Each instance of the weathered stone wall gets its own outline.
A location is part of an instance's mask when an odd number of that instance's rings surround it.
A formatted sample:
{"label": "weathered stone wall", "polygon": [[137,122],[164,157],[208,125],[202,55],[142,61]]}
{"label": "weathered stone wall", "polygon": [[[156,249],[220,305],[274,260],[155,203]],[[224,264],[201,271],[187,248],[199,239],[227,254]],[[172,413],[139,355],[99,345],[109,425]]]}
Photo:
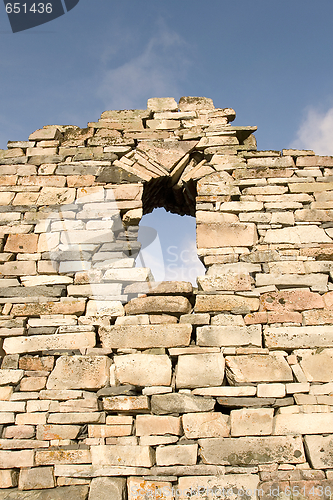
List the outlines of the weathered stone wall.
{"label": "weathered stone wall", "polygon": [[[27,142],[8,142],[8,149],[0,152],[0,234],[1,238],[0,333],[3,342],[0,375],[0,499],[51,500],[74,498],[80,500],[258,498],[330,499],[333,493],[333,204],[332,157],[315,156],[312,151],[257,151],[252,127],[237,127],[230,124],[236,115],[232,109],[216,109],[209,98],[186,98],[177,103],[171,98],[148,100],[147,110],[104,112],[98,122],[89,123],[86,129],[70,126],[48,126],[31,134]],[[149,269],[134,267],[140,245],[137,240],[140,217],[160,206],[177,213],[196,215],[198,254],[208,270],[199,280],[197,290],[188,282],[154,282]]]}

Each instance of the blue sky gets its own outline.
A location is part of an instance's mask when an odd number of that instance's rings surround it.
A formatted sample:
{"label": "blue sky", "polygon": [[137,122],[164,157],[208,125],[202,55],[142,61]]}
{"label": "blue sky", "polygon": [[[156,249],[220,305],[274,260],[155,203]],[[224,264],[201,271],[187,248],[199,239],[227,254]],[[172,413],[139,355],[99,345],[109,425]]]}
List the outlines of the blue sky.
{"label": "blue sky", "polygon": [[36,28],[13,34],[3,6],[0,18],[0,147],[5,149],[7,140],[26,140],[31,132],[47,124],[72,124],[84,127],[88,121],[97,120],[104,109],[144,108],[149,97],[193,95],[212,97],[217,107],[233,107],[237,114],[235,125],[258,125],[257,135],[258,149],[278,149],[291,147],[311,148],[320,154],[333,154],[333,0],[280,0],[276,2],[269,0],[167,0],[81,0],[76,7],[60,18]]}

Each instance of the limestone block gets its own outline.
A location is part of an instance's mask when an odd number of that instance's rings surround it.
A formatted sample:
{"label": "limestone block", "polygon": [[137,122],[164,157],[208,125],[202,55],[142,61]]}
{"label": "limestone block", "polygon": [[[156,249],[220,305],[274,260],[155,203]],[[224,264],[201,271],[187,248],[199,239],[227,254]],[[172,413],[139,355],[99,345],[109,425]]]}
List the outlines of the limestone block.
{"label": "limestone block", "polygon": [[90,484],[90,488],[88,500],[122,500],[125,498],[126,482],[126,478],[116,477],[94,477]]}
{"label": "limestone block", "polygon": [[206,412],[204,413],[187,413],[182,416],[182,422],[185,435],[187,439],[193,439],[215,437],[213,438],[222,437],[228,437],[230,430],[226,417],[222,413],[214,412]]}
{"label": "limestone block", "polygon": [[313,435],[304,435],[305,448],[309,457],[310,462],[312,467],[316,469],[320,469],[333,468],[333,456],[332,452],[333,446],[333,439],[332,435],[325,436]]}
{"label": "limestone block", "polygon": [[312,156],[302,156],[297,158],[296,162],[296,166],[299,167],[310,167],[314,166],[321,167],[332,167],[333,165],[333,160],[331,156],[316,156],[310,155]]}
{"label": "limestone block", "polygon": [[86,316],[106,316],[115,317],[124,316],[124,308],[121,302],[116,300],[89,300],[87,304]]}
{"label": "limestone block", "polygon": [[81,427],[77,425],[62,425],[42,424],[37,426],[37,431],[36,438],[39,440],[58,440],[75,439],[80,431]]}
{"label": "limestone block", "polygon": [[197,461],[198,444],[189,444],[187,445],[176,445],[158,446],[156,449],[156,462],[157,466],[182,465],[195,465]]}
{"label": "limestone block", "polygon": [[61,139],[62,135],[60,131],[57,127],[53,126],[49,126],[46,128],[39,129],[29,135],[29,141],[53,140]]}
{"label": "limestone block", "polygon": [[34,467],[34,450],[10,451],[4,450],[0,450],[0,465],[1,469],[8,469],[22,467]]}
{"label": "limestone block", "polygon": [[5,252],[26,253],[33,253],[37,252],[37,246],[38,234],[9,234],[4,249]]}
{"label": "limestone block", "polygon": [[329,238],[323,229],[313,225],[309,226],[307,225],[305,226],[300,226],[288,227],[280,229],[269,229],[266,234],[264,238],[264,243],[279,243],[277,244],[286,243],[302,244],[309,243],[329,243],[333,241]]}
{"label": "limestone block", "polygon": [[198,277],[197,280],[199,287],[204,291],[222,291],[226,290],[239,291],[251,291],[251,276],[242,274],[237,275],[233,275],[225,274],[224,276],[216,277]]}
{"label": "limestone block", "polygon": [[20,390],[28,392],[33,391],[38,391],[44,388],[46,384],[47,378],[48,377],[23,377],[20,383]]}
{"label": "limestone block", "polygon": [[133,283],[126,286],[124,290],[124,294],[136,294],[136,293],[153,295],[170,294],[183,295],[192,293],[193,286],[190,282],[180,281],[164,281],[162,282],[145,282]]}
{"label": "limestone block", "polygon": [[260,301],[263,306],[264,310],[270,310],[274,311],[289,310],[301,311],[311,309],[324,308],[325,304],[322,296],[318,293],[311,292],[307,290],[298,289],[300,290],[283,290],[275,292],[268,292],[261,295]]}
{"label": "limestone block", "polygon": [[89,296],[87,297],[96,296],[104,296],[121,295],[122,287],[120,283],[93,283],[89,284],[83,284],[69,285],[67,288],[68,296]]}
{"label": "limestone block", "polygon": [[207,464],[226,465],[248,465],[270,463],[272,462],[297,464],[305,462],[305,458],[302,440],[301,436],[265,436],[261,437],[218,438],[199,439],[200,453],[203,463]]}
{"label": "limestone block", "polygon": [[151,272],[150,268],[124,268],[120,269],[108,269],[105,273],[103,277],[103,281],[116,281],[121,283],[141,281],[147,282],[154,281]]}
{"label": "limestone block", "polygon": [[182,111],[205,110],[214,110],[215,108],[212,99],[204,97],[202,97],[184,96],[180,98],[179,103],[179,110]]}
{"label": "limestone block", "polygon": [[208,412],[213,410],[215,402],[212,398],[202,397],[179,393],[171,393],[169,394],[153,395],[151,398],[151,410],[153,414],[161,415],[166,414],[171,414],[203,412]]}
{"label": "limestone block", "polygon": [[90,412],[66,413],[51,413],[48,417],[48,424],[65,424],[63,425],[72,424],[96,424],[105,422],[105,412],[96,412],[88,411]]}
{"label": "limestone block", "polygon": [[[331,325],[333,322],[333,311],[331,310],[324,309],[322,310],[312,310],[304,311],[302,314],[303,320],[303,324],[306,325],[324,325],[326,324]],[[326,346],[328,347],[332,345],[332,344],[328,345]]]}
{"label": "limestone block", "polygon": [[19,276],[36,275],[36,263],[33,261],[10,261],[0,265],[0,275],[11,276]]}
{"label": "limestone block", "polygon": [[164,97],[166,98],[149,98],[147,102],[147,108],[152,111],[154,112],[171,111],[177,111],[178,109],[178,105],[174,98],[168,97]]}
{"label": "limestone block", "polygon": [[249,409],[232,410],[230,413],[231,423],[231,436],[269,435],[272,434],[274,408],[251,408]]}
{"label": "limestone block", "polygon": [[255,386],[218,386],[220,387],[202,388],[194,389],[191,394],[198,395],[206,396],[223,397],[231,397],[235,398],[236,397],[255,396],[257,390]]}
{"label": "limestone block", "polygon": [[261,326],[259,325],[244,326],[232,325],[228,326],[208,325],[197,328],[197,345],[202,346],[217,346],[221,347],[238,346],[254,346],[261,347],[262,340],[261,339]]}
{"label": "limestone block", "polygon": [[91,446],[91,450],[92,464],[96,466],[102,465],[118,466],[147,467],[153,467],[155,460],[154,451],[151,447],[147,446],[123,445],[101,445],[97,446]]}
{"label": "limestone block", "polygon": [[76,244],[89,244],[93,243],[95,244],[108,243],[114,241],[113,231],[104,229],[99,230],[93,229],[89,230],[80,230],[62,231],[60,241],[64,244],[68,245],[69,244],[73,245]]}
{"label": "limestone block", "polygon": [[290,434],[294,435],[299,434],[319,434],[330,433],[332,432],[333,418],[333,413],[319,413],[316,412],[312,413],[279,414],[274,417],[273,435],[286,435]]}
{"label": "limestone block", "polygon": [[113,349],[111,348],[122,349],[133,348],[142,349],[158,347],[170,347],[185,346],[189,345],[191,336],[192,326],[188,324],[167,324],[163,325],[134,325],[102,327],[99,328],[99,335],[104,348]]}
{"label": "limestone block", "polygon": [[318,383],[322,383],[329,382],[333,380],[333,349],[325,349],[318,353],[311,352],[303,355],[300,364],[308,382]]}
{"label": "limestone block", "polygon": [[7,354],[34,352],[63,349],[82,349],[95,346],[96,342],[96,334],[93,332],[85,332],[81,333],[74,333],[51,335],[37,335],[26,337],[9,337],[4,340],[3,348]]}
{"label": "limestone block", "polygon": [[121,396],[107,397],[103,398],[103,407],[105,410],[114,412],[137,413],[147,412],[150,408],[149,401],[148,397],[144,395],[142,396],[127,396],[119,395]]}
{"label": "limestone block", "polygon": [[[243,497],[247,500],[257,500],[260,496],[259,476],[254,474],[236,474],[215,475],[217,476],[209,475],[204,476],[200,475],[179,477],[178,488],[180,494],[177,500],[188,500],[188,494],[194,493],[196,495],[192,498],[199,498],[212,500],[219,497],[224,492],[226,493],[228,500],[237,500]],[[195,493],[199,491],[199,489],[203,496],[198,497]],[[258,491],[259,497],[256,495]]]}
{"label": "limestone block", "polygon": [[256,298],[239,296],[235,295],[224,295],[197,295],[196,300],[194,311],[197,312],[218,312],[229,311],[238,314],[242,313],[246,314],[250,312],[258,310],[259,306],[259,300]]}
{"label": "limestone block", "polygon": [[[3,437],[6,439],[12,439],[10,438],[19,439],[29,439],[34,437],[35,433],[35,428],[34,426],[26,425],[21,426],[17,425],[12,425],[14,426],[7,426],[5,430],[4,431]],[[38,436],[36,440],[41,440]]]}
{"label": "limestone block", "polygon": [[[262,398],[271,398],[269,397],[283,398],[286,394],[286,386],[285,384],[277,383],[273,383],[269,384],[258,384],[257,389],[257,397]],[[291,385],[293,384],[288,384]]]}
{"label": "limestone block", "polygon": [[36,450],[35,457],[36,465],[42,465],[65,464],[87,464],[91,463],[91,455],[89,450],[84,449],[82,450],[76,449],[70,450],[72,449],[56,449],[54,450]]}
{"label": "limestone block", "polygon": [[178,357],[178,364],[176,370],[176,384],[177,388],[190,388],[222,385],[222,382],[224,378],[224,368],[225,366],[223,354],[215,353],[209,354],[198,354],[182,355]]}
{"label": "limestone block", "polygon": [[0,369],[0,385],[4,386],[9,385],[17,385],[23,377],[24,375],[24,371],[22,370],[4,369]]}
{"label": "limestone block", "polygon": [[303,275],[295,274],[259,274],[259,272],[256,276],[256,286],[259,287],[264,286],[275,285],[281,287],[302,287],[307,286],[317,290],[327,290],[328,275],[316,273]]}
{"label": "limestone block", "polygon": [[230,385],[245,385],[249,383],[264,382],[293,382],[293,377],[291,368],[282,356],[275,355],[271,355],[249,354],[251,355],[235,356],[226,356],[226,374]]}
{"label": "limestone block", "polygon": [[26,491],[23,493],[16,489],[8,490],[3,491],[5,492],[0,492],[0,500],[17,500],[18,498],[26,500],[66,500],[70,499],[81,500],[86,500],[87,498],[89,487],[88,485],[70,485],[72,486],[59,487],[55,488],[51,491],[48,489],[44,490],[30,491]]}
{"label": "limestone block", "polygon": [[282,327],[276,327],[264,326],[264,338],[265,346],[272,349],[277,348],[288,349],[326,347],[333,347],[333,326],[316,326]]}
{"label": "limestone block", "polygon": [[136,418],[136,436],[157,435],[162,435],[167,434],[176,435],[180,436],[182,434],[181,421],[180,417],[169,416],[147,415],[138,415]]}
{"label": "limestone block", "polygon": [[141,297],[133,299],[125,305],[125,310],[126,314],[134,314],[157,313],[188,313],[191,311],[192,307],[189,301],[186,297],[178,296],[162,296],[154,295],[156,296]]}
{"label": "limestone block", "polygon": [[53,471],[53,467],[35,467],[28,469],[21,469],[20,472],[18,484],[18,489],[21,490],[46,489],[55,487],[55,483]]}
{"label": "limestone block", "polygon": [[229,314],[225,313],[223,314],[215,314],[217,315],[211,317],[211,325],[218,326],[233,326],[231,327],[238,326],[245,326],[244,320],[242,315]]}
{"label": "limestone block", "polygon": [[110,437],[129,436],[132,434],[132,424],[128,425],[126,424],[104,425],[106,424],[97,425],[88,425],[88,434],[89,438],[106,438]]}
{"label": "limestone block", "polygon": [[115,355],[114,360],[116,371],[116,379],[122,384],[129,384],[146,387],[147,386],[163,385],[168,386],[171,382],[171,374],[172,370],[170,358],[166,355],[140,354],[128,354],[130,355],[116,356]]}
{"label": "limestone block", "polygon": [[60,205],[73,203],[75,199],[75,189],[73,188],[44,187],[43,186],[36,202],[37,206],[46,205]]}
{"label": "limestone block", "polygon": [[[140,477],[129,477],[127,481],[128,493],[127,500],[145,500],[148,498],[155,498],[161,500],[174,500],[175,498],[172,491],[172,483],[165,481],[156,481],[146,480]],[[122,500],[122,497],[118,499]]]}
{"label": "limestone block", "polygon": [[111,367],[111,360],[106,356],[62,356],[57,359],[55,367],[48,378],[47,389],[98,389],[108,384],[110,365]]}
{"label": "limestone block", "polygon": [[197,224],[197,248],[217,248],[235,246],[252,246],[256,243],[258,238],[255,224],[249,223],[226,223]]}
{"label": "limestone block", "polygon": [[284,156],[282,157],[269,157],[249,158],[247,162],[249,168],[254,167],[258,168],[259,167],[279,168],[296,167],[292,156]]}
{"label": "limestone block", "polygon": [[68,314],[71,315],[75,314],[80,315],[85,312],[85,300],[75,299],[63,300],[65,301],[56,302],[34,303],[18,304],[14,304],[11,313],[15,316],[34,316],[50,314],[54,315],[59,314],[64,315]]}
{"label": "limestone block", "polygon": [[18,482],[18,472],[13,469],[2,469],[4,470],[0,470],[0,487],[1,489],[10,488],[17,486]]}

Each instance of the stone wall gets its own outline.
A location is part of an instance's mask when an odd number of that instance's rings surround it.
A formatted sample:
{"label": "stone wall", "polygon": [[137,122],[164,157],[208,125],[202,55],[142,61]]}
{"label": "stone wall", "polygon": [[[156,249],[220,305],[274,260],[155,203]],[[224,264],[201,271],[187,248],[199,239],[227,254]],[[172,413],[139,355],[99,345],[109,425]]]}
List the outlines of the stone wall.
{"label": "stone wall", "polygon": [[[316,156],[313,151],[257,151],[253,127],[231,126],[236,113],[231,109],[216,109],[211,99],[185,97],[177,104],[173,98],[149,99],[146,110],[108,111],[85,129],[72,126],[47,126],[31,134],[26,142],[8,142],[8,149],[0,152],[0,259],[0,334],[2,341],[0,380],[0,500],[58,500],[73,498],[80,500],[212,499],[333,498],[333,157]],[[208,269],[195,288],[188,282],[154,282],[149,269],[134,267],[140,247],[137,238],[141,216],[160,206],[176,213],[196,215],[198,254]]]}

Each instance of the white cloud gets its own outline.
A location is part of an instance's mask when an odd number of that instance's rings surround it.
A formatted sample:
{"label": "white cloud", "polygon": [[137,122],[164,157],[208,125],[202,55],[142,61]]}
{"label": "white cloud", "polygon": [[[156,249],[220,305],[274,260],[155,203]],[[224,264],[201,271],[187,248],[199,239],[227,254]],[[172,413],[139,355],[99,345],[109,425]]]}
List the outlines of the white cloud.
{"label": "white cloud", "polygon": [[187,55],[187,45],[180,35],[168,29],[163,23],[159,23],[159,29],[158,34],[152,37],[142,51],[140,55],[114,68],[107,67],[108,63],[104,61],[106,67],[102,76],[100,85],[97,90],[98,95],[104,103],[107,109],[134,109],[151,97],[171,97],[180,94],[179,85],[185,74],[189,63]]}
{"label": "white cloud", "polygon": [[141,251],[136,261],[136,267],[149,267],[156,281],[190,281],[195,286],[197,286],[196,280],[197,276],[203,276],[205,273],[205,268],[198,258],[196,244],[194,240],[185,239],[181,242],[176,241],[177,245],[170,245],[165,250],[164,257],[159,239],[157,235],[155,241]]}
{"label": "white cloud", "polygon": [[312,107],[308,109],[304,120],[297,133],[297,137],[291,145],[292,148],[303,149],[310,149],[314,150],[316,154],[323,155],[333,155],[333,107],[324,112],[322,112]]}

